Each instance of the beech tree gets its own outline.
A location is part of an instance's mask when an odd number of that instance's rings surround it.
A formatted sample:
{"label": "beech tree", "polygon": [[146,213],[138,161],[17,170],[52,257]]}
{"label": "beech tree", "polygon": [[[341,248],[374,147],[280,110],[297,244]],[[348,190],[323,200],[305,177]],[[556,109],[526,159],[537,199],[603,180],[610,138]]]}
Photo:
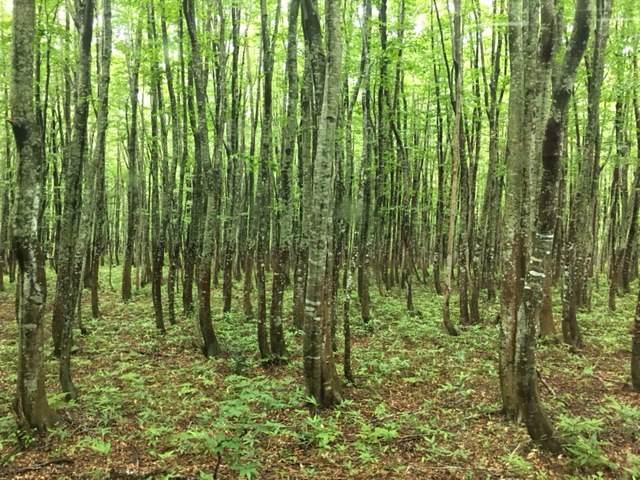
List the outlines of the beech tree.
{"label": "beech tree", "polygon": [[[513,24],[510,28],[511,75],[518,83],[513,85],[509,108],[509,155],[507,159],[507,205],[508,219],[506,256],[503,277],[501,332],[501,383],[505,412],[513,418],[522,413],[531,438],[547,450],[559,452],[561,447],[542,405],[538,390],[535,357],[537,330],[544,289],[544,279],[549,271],[547,260],[552,250],[555,222],[556,194],[563,132],[569,99],[577,68],[586,48],[589,35],[592,10],[590,0],[581,0],[576,6],[571,39],[554,83],[551,101],[551,109],[543,131],[541,127],[544,120],[539,111],[546,104],[545,91],[551,72],[551,62],[555,41],[557,15],[552,2],[542,3],[539,10],[540,24],[533,28],[534,23],[529,16],[528,33],[522,30],[522,20],[530,8],[527,2],[510,5],[509,18]],[[532,214],[528,191],[536,184],[532,167],[542,153],[542,174],[538,199],[537,225],[533,240],[529,240]],[[541,152],[536,135],[543,133]],[[526,129],[527,124],[533,127],[533,135]],[[509,207],[520,213],[516,214],[509,213]]]}
{"label": "beech tree", "polygon": [[[61,386],[69,399],[75,399],[77,394],[71,378],[71,350],[73,342],[73,329],[78,298],[81,286],[83,264],[85,257],[86,224],[82,225],[81,220],[83,209],[83,174],[88,156],[88,136],[87,127],[91,87],[90,78],[92,33],[93,35],[94,4],[93,0],[75,3],[74,19],[78,30],[78,70],[75,82],[76,87],[73,129],[68,148],[68,157],[66,161],[64,206],[61,223],[60,249],[58,255],[58,270],[53,319],[54,354],[60,357],[60,369],[59,373]],[[84,202],[90,201],[85,197]]]}
{"label": "beech tree", "polygon": [[[326,213],[331,211],[334,185],[333,178],[333,167],[335,160],[336,131],[339,105],[341,97],[342,52],[340,28],[340,6],[335,2],[328,0],[325,4],[326,26],[326,70],[321,109],[318,122],[318,146],[314,161],[311,207],[309,214],[315,220],[309,224],[309,238],[310,238],[305,310],[304,369],[308,393],[321,406],[331,406],[342,401],[341,385],[336,371],[331,332],[332,292],[331,274],[333,263],[333,218]],[[303,8],[317,15],[317,7],[312,0],[303,0]],[[318,44],[313,48],[321,48]]]}
{"label": "beech tree", "polygon": [[[168,344],[187,321],[194,340],[182,345],[207,357],[253,359],[269,374],[280,371],[284,360],[301,363],[307,394],[318,407],[333,407],[351,394],[338,372],[354,385],[366,372],[358,357],[361,345],[380,347],[380,329],[401,321],[419,328],[435,320],[449,344],[464,347],[475,333],[488,334],[493,321],[499,325],[499,390],[506,419],[522,419],[536,445],[556,453],[563,447],[539,387],[542,372],[557,380],[554,368],[540,369],[536,358],[539,335],[551,343],[549,363],[573,354],[593,331],[580,329],[605,280],[610,318],[633,320],[629,295],[638,276],[640,191],[640,106],[637,89],[637,5],[630,0],[580,0],[409,1],[263,0],[259,2],[182,0],[79,0],[45,5],[16,0],[14,15],[0,13],[0,38],[11,23],[15,34],[11,83],[3,67],[10,43],[0,42],[0,108],[8,119],[0,137],[0,293],[16,283],[20,347],[17,415],[20,425],[44,430],[56,420],[43,398],[42,351],[51,345],[41,325],[46,302],[45,273],[57,276],[51,331],[62,391],[69,400],[77,395],[71,372],[75,331],[122,321],[110,292],[118,290],[126,320],[139,313],[148,322],[156,349]],[[634,320],[630,356],[632,385],[638,389],[638,323]],[[255,333],[238,354],[232,335],[244,328]],[[90,288],[93,321],[82,315]],[[390,321],[386,315],[397,299],[402,306]],[[554,345],[560,327],[567,350]],[[80,356],[88,339],[77,343]]]}
{"label": "beech tree", "polygon": [[16,187],[15,196],[16,207],[13,219],[13,247],[19,270],[17,279],[16,308],[19,331],[16,398],[13,405],[18,425],[25,429],[47,430],[55,423],[57,416],[49,406],[45,390],[45,376],[43,362],[44,338],[44,312],[47,295],[47,287],[43,249],[38,239],[38,210],[42,193],[42,137],[34,115],[33,87],[34,77],[33,66],[36,13],[34,0],[18,0],[13,3],[11,100],[11,116],[8,120],[12,127],[17,151]]}

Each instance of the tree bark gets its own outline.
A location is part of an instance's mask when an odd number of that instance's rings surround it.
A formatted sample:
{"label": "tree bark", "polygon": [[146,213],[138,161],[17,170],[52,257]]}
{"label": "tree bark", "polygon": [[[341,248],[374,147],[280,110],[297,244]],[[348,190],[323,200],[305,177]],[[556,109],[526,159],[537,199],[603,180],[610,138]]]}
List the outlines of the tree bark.
{"label": "tree bark", "polygon": [[[65,173],[65,187],[64,208],[61,221],[60,248],[58,258],[58,271],[53,319],[53,329],[55,353],[60,357],[59,377],[62,389],[67,395],[67,399],[75,399],[77,395],[71,377],[71,350],[73,342],[72,332],[81,281],[82,263],[84,259],[84,242],[85,232],[79,232],[86,227],[80,223],[83,211],[83,172],[88,152],[87,126],[91,88],[91,48],[94,6],[93,0],[87,0],[83,3],[76,2],[77,27],[79,32],[79,48],[78,71],[76,82],[76,102],[72,133]],[[88,182],[92,181],[90,174]]]}
{"label": "tree bark", "polygon": [[127,139],[128,171],[127,205],[128,205],[126,242],[122,278],[121,293],[123,301],[129,301],[132,296],[132,286],[131,277],[134,255],[135,240],[137,236],[138,224],[138,167],[137,163],[138,101],[139,88],[138,84],[140,65],[140,55],[142,36],[141,24],[138,24],[135,36],[132,56],[129,60],[129,94],[130,116],[130,126]]}
{"label": "tree bark", "polygon": [[[314,160],[313,183],[313,192],[310,215],[315,220],[309,223],[309,255],[305,310],[304,371],[308,394],[314,398],[317,405],[323,407],[333,406],[342,400],[341,386],[337,375],[331,337],[332,286],[331,277],[334,260],[331,255],[333,251],[333,217],[326,212],[333,212],[334,184],[332,174],[335,157],[336,132],[339,104],[341,99],[342,51],[340,28],[340,4],[331,0],[327,0],[325,6],[327,33],[327,64],[322,107],[318,127],[318,149]],[[314,9],[313,0],[303,0],[303,8]]]}
{"label": "tree bark", "polygon": [[[196,160],[203,175],[203,183],[206,188],[205,211],[204,237],[202,241],[198,269],[198,307],[196,329],[200,336],[202,353],[207,357],[219,356],[220,348],[213,328],[211,316],[211,267],[214,249],[214,228],[216,220],[216,201],[213,168],[209,152],[209,146],[207,122],[206,81],[203,69],[200,47],[196,32],[195,13],[193,0],[184,0],[184,12],[191,45],[191,62],[194,74],[194,82],[196,93],[197,115],[197,122],[196,141],[199,145],[199,155]],[[194,206],[196,200],[194,194]]]}
{"label": "tree bark", "polygon": [[597,182],[600,168],[599,164],[601,136],[600,129],[599,107],[602,82],[604,77],[605,61],[604,57],[607,43],[612,4],[614,0],[596,0],[596,22],[593,53],[587,77],[588,95],[587,122],[582,153],[579,163],[579,175],[570,212],[567,238],[565,246],[563,298],[562,330],[564,342],[575,349],[582,347],[582,338],[577,318],[577,313],[587,293],[589,272],[592,259],[594,227],[591,221],[584,221],[595,216],[595,205],[594,200],[598,193]]}
{"label": "tree bark", "polygon": [[46,396],[43,357],[43,324],[47,290],[43,250],[38,240],[37,216],[42,192],[42,139],[34,114],[33,91],[33,51],[35,28],[35,2],[31,0],[15,0],[13,4],[12,39],[11,117],[9,121],[13,129],[17,152],[15,205],[13,220],[13,248],[19,268],[16,295],[16,311],[19,333],[17,386],[13,406],[18,426],[26,430],[34,429],[44,431],[53,426],[57,419],[55,412],[49,407]]}
{"label": "tree bark", "polygon": [[639,292],[635,311],[635,315],[632,339],[631,370],[632,384],[633,390],[640,393],[640,292]]}
{"label": "tree bark", "polygon": [[100,68],[98,91],[98,111],[97,115],[96,140],[94,151],[95,177],[95,206],[94,227],[90,269],[92,314],[97,319],[100,315],[99,302],[99,274],[100,258],[104,252],[107,233],[107,219],[105,163],[106,153],[106,132],[108,124],[110,71],[112,44],[111,11],[111,0],[103,0],[102,21],[102,34],[99,52]]}

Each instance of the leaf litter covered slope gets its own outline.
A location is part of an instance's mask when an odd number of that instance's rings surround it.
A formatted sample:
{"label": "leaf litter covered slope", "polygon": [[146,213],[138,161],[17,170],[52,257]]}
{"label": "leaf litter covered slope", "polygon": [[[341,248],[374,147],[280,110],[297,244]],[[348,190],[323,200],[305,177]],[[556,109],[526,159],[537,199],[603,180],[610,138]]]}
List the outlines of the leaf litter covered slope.
{"label": "leaf litter covered slope", "polygon": [[[80,394],[76,405],[66,406],[56,394],[57,362],[47,357],[49,400],[61,410],[62,423],[46,439],[25,439],[29,447],[19,447],[9,406],[15,383],[16,329],[12,294],[0,294],[0,456],[0,478],[295,478],[563,478],[599,475],[610,478],[633,478],[640,470],[640,397],[629,389],[629,331],[633,309],[633,295],[623,298],[616,314],[597,309],[581,316],[587,346],[580,354],[570,354],[563,346],[541,345],[539,365],[542,395],[572,454],[555,457],[533,448],[523,427],[507,423],[501,418],[497,372],[497,327],[490,322],[497,306],[486,305],[486,324],[467,329],[460,338],[449,337],[441,330],[440,301],[430,290],[418,292],[422,318],[405,315],[403,301],[396,297],[374,298],[374,322],[365,329],[354,310],[354,371],[358,385],[346,388],[347,400],[339,409],[309,415],[301,377],[301,334],[290,330],[287,340],[292,357],[286,366],[264,368],[257,360],[254,324],[237,315],[217,315],[214,321],[226,353],[222,359],[204,360],[191,338],[192,321],[184,318],[163,337],[155,334],[149,293],[144,291],[128,304],[121,304],[117,294],[104,291],[103,318],[98,321],[84,320],[92,334],[78,338],[72,366]],[[606,305],[606,299],[594,298],[594,305]]]}

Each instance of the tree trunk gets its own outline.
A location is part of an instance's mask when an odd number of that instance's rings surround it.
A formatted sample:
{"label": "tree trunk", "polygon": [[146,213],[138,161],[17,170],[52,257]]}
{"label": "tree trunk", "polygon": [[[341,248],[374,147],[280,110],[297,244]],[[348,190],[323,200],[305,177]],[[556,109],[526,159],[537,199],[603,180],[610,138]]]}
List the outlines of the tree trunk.
{"label": "tree trunk", "polygon": [[[92,0],[87,0],[84,4],[76,3],[76,14],[78,19],[79,41],[79,49],[78,72],[76,80],[76,100],[72,134],[69,146],[68,159],[66,163],[64,209],[62,213],[60,247],[58,259],[58,271],[53,319],[53,329],[55,353],[60,357],[59,377],[62,389],[67,395],[67,399],[75,399],[77,394],[71,378],[71,350],[73,342],[72,330],[81,281],[82,263],[84,259],[84,241],[86,225],[82,225],[83,209],[83,168],[87,159],[87,124],[89,109],[89,99],[91,90],[90,75],[94,4]],[[89,174],[87,184],[94,179]]]}
{"label": "tree trunk", "polygon": [[454,56],[455,90],[455,110],[454,131],[452,145],[452,181],[450,193],[449,228],[447,242],[446,264],[443,303],[443,324],[450,335],[459,335],[450,318],[450,301],[452,284],[454,247],[456,218],[458,211],[458,192],[460,180],[461,149],[464,145],[462,117],[462,70],[461,54],[462,30],[461,23],[460,0],[455,0],[454,31],[456,53]]}
{"label": "tree trunk", "polygon": [[[341,99],[342,51],[340,28],[340,5],[336,2],[327,0],[325,7],[327,31],[327,64],[322,107],[318,127],[318,147],[314,162],[313,181],[313,192],[310,215],[315,220],[309,223],[309,254],[305,312],[304,363],[304,371],[308,394],[314,398],[317,405],[323,407],[333,406],[342,400],[341,386],[337,375],[331,337],[331,315],[332,307],[331,274],[334,260],[331,255],[333,251],[333,217],[326,212],[333,212],[334,186],[332,174],[335,157],[336,132],[339,104]],[[307,9],[317,15],[316,5],[310,0],[303,0],[303,9]]]}
{"label": "tree trunk", "polygon": [[194,195],[194,206],[197,200],[203,201],[207,208],[202,211],[205,215],[204,232],[198,265],[198,307],[196,329],[200,337],[202,353],[207,357],[219,356],[220,348],[213,328],[211,316],[211,265],[213,260],[214,244],[214,234],[216,210],[216,201],[213,168],[210,157],[207,122],[206,81],[203,70],[200,46],[197,38],[194,5],[192,0],[184,0],[184,12],[191,44],[191,63],[194,75],[194,82],[196,93],[197,115],[197,122],[196,141],[199,146],[199,155],[196,160],[203,174],[203,183],[206,188],[206,197],[201,200]]}
{"label": "tree trunk", "polygon": [[15,204],[13,223],[13,247],[19,269],[16,296],[16,310],[19,334],[17,387],[13,407],[19,427],[28,430],[33,429],[44,431],[53,426],[57,419],[55,412],[48,405],[45,389],[45,375],[42,355],[44,339],[43,322],[47,291],[44,258],[42,247],[38,240],[37,216],[42,192],[42,139],[34,114],[33,91],[33,54],[35,23],[35,2],[31,0],[14,0],[13,4],[12,39],[11,117],[9,121],[13,129],[17,152]]}
{"label": "tree trunk", "polygon": [[588,279],[592,258],[594,229],[591,221],[584,220],[594,218],[594,199],[597,195],[597,180],[600,168],[599,161],[601,140],[599,110],[602,82],[604,77],[605,61],[604,57],[608,38],[609,24],[613,0],[597,0],[594,46],[587,77],[588,96],[587,121],[582,154],[580,158],[578,178],[570,213],[567,240],[565,246],[565,266],[563,291],[563,312],[562,321],[563,341],[574,349],[582,347],[582,338],[577,320],[577,313],[588,290]]}
{"label": "tree trunk", "polygon": [[127,142],[128,166],[128,177],[127,200],[128,207],[127,222],[127,230],[122,279],[121,293],[123,301],[129,301],[132,296],[132,288],[131,277],[133,262],[135,242],[138,228],[138,167],[137,163],[138,99],[138,93],[139,89],[138,82],[140,66],[140,55],[142,36],[141,24],[139,24],[135,35],[133,52],[131,53],[129,73],[129,93],[130,115],[130,125]]}
{"label": "tree trunk", "polygon": [[156,329],[162,334],[166,333],[164,321],[164,312],[162,300],[162,287],[165,241],[163,228],[161,224],[160,199],[160,175],[159,159],[164,164],[166,160],[166,148],[161,150],[159,144],[161,132],[159,128],[160,121],[162,86],[159,68],[160,58],[157,39],[154,2],[152,0],[148,6],[147,17],[151,67],[150,71],[151,121],[150,173],[151,179],[151,208],[150,212],[151,219],[152,293],[152,299],[154,308]]}
{"label": "tree trunk", "polygon": [[90,272],[92,314],[95,319],[100,316],[99,303],[99,273],[100,259],[105,250],[107,222],[107,211],[105,185],[106,132],[108,124],[110,70],[112,46],[111,7],[111,0],[104,0],[102,15],[102,34],[99,52],[100,68],[98,91],[98,106],[96,134],[96,142],[94,150],[95,178],[95,208],[93,242],[92,246]]}
{"label": "tree trunk", "polygon": [[634,391],[640,392],[640,291],[639,293],[635,311],[635,315],[632,339],[631,370],[632,384]]}
{"label": "tree trunk", "polygon": [[[182,125],[179,118],[174,82],[169,54],[169,45],[166,22],[163,16],[161,22],[162,39],[166,79],[170,105],[171,133],[172,144],[171,163],[166,157],[163,166],[163,222],[162,229],[166,235],[169,264],[166,283],[167,299],[167,316],[170,324],[175,324],[175,296],[176,274],[181,234],[182,230],[180,226],[182,219],[181,211],[182,197],[175,198],[175,180],[178,164],[181,158],[182,144]],[[184,167],[180,169],[181,185],[184,177]],[[174,215],[174,208],[178,211]]]}

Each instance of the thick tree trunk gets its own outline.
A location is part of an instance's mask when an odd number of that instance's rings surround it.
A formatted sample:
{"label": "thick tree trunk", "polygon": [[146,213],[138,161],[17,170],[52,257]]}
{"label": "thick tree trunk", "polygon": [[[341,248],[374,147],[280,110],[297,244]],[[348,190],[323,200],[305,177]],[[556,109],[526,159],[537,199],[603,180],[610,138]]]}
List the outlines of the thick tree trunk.
{"label": "thick tree trunk", "polygon": [[[581,0],[577,5],[570,42],[554,85],[551,109],[542,138],[542,173],[538,198],[537,228],[527,261],[525,241],[519,257],[512,256],[510,262],[524,264],[524,283],[508,298],[503,295],[503,311],[512,305],[516,307],[515,318],[516,335],[514,349],[517,407],[522,414],[531,439],[546,450],[556,453],[561,451],[561,443],[554,436],[554,429],[545,412],[538,390],[535,355],[538,323],[544,292],[545,277],[550,274],[557,205],[556,199],[564,127],[569,100],[577,68],[585,51],[589,35],[591,14],[590,0]],[[544,87],[550,77],[552,54],[554,42],[556,12],[551,2],[541,4],[540,17],[540,37],[532,42],[531,36],[525,40],[521,27],[515,26],[510,31],[513,53],[525,62],[525,71],[518,78],[520,89],[526,85],[526,79],[534,78],[539,84],[533,86],[533,105],[525,100],[523,107],[529,114],[520,118],[528,118],[536,134],[539,115],[536,106],[544,105]],[[508,159],[508,163],[520,168],[527,167],[532,158],[532,148],[516,150],[524,146],[510,143],[518,157]],[[524,179],[514,179],[508,186],[508,193],[512,193],[510,186],[519,187],[519,192],[522,212],[528,212],[528,187]],[[513,231],[526,236],[529,225],[526,217]],[[509,133],[511,142],[519,132],[512,130],[511,119],[519,121],[510,109]],[[510,20],[519,17],[513,6],[511,12]],[[516,74],[514,67],[519,65],[512,60],[512,75]],[[533,145],[533,155],[538,155]]]}
{"label": "thick tree trunk", "polygon": [[47,430],[55,423],[57,416],[50,408],[47,401],[43,360],[43,322],[47,291],[44,258],[42,247],[38,240],[37,216],[42,192],[42,138],[34,116],[33,91],[33,54],[35,23],[35,2],[31,0],[14,0],[12,23],[12,49],[11,118],[7,119],[11,123],[16,144],[17,160],[15,201],[16,207],[13,219],[13,249],[19,268],[16,296],[16,310],[18,325],[18,354],[17,387],[13,407],[19,427],[26,430],[35,429],[41,431]]}
{"label": "thick tree trunk", "polygon": [[[310,214],[314,221],[309,223],[309,255],[305,310],[304,371],[308,394],[314,398],[317,405],[323,407],[333,406],[342,400],[341,386],[336,371],[331,334],[332,289],[331,274],[333,266],[333,217],[326,212],[331,212],[334,195],[334,183],[332,178],[333,164],[335,160],[336,130],[339,105],[341,97],[342,51],[340,28],[340,5],[336,2],[328,0],[325,6],[327,33],[327,66],[322,107],[318,127],[318,147],[314,162],[313,181],[313,195]],[[303,0],[303,8],[311,10],[317,15],[312,0]]]}

